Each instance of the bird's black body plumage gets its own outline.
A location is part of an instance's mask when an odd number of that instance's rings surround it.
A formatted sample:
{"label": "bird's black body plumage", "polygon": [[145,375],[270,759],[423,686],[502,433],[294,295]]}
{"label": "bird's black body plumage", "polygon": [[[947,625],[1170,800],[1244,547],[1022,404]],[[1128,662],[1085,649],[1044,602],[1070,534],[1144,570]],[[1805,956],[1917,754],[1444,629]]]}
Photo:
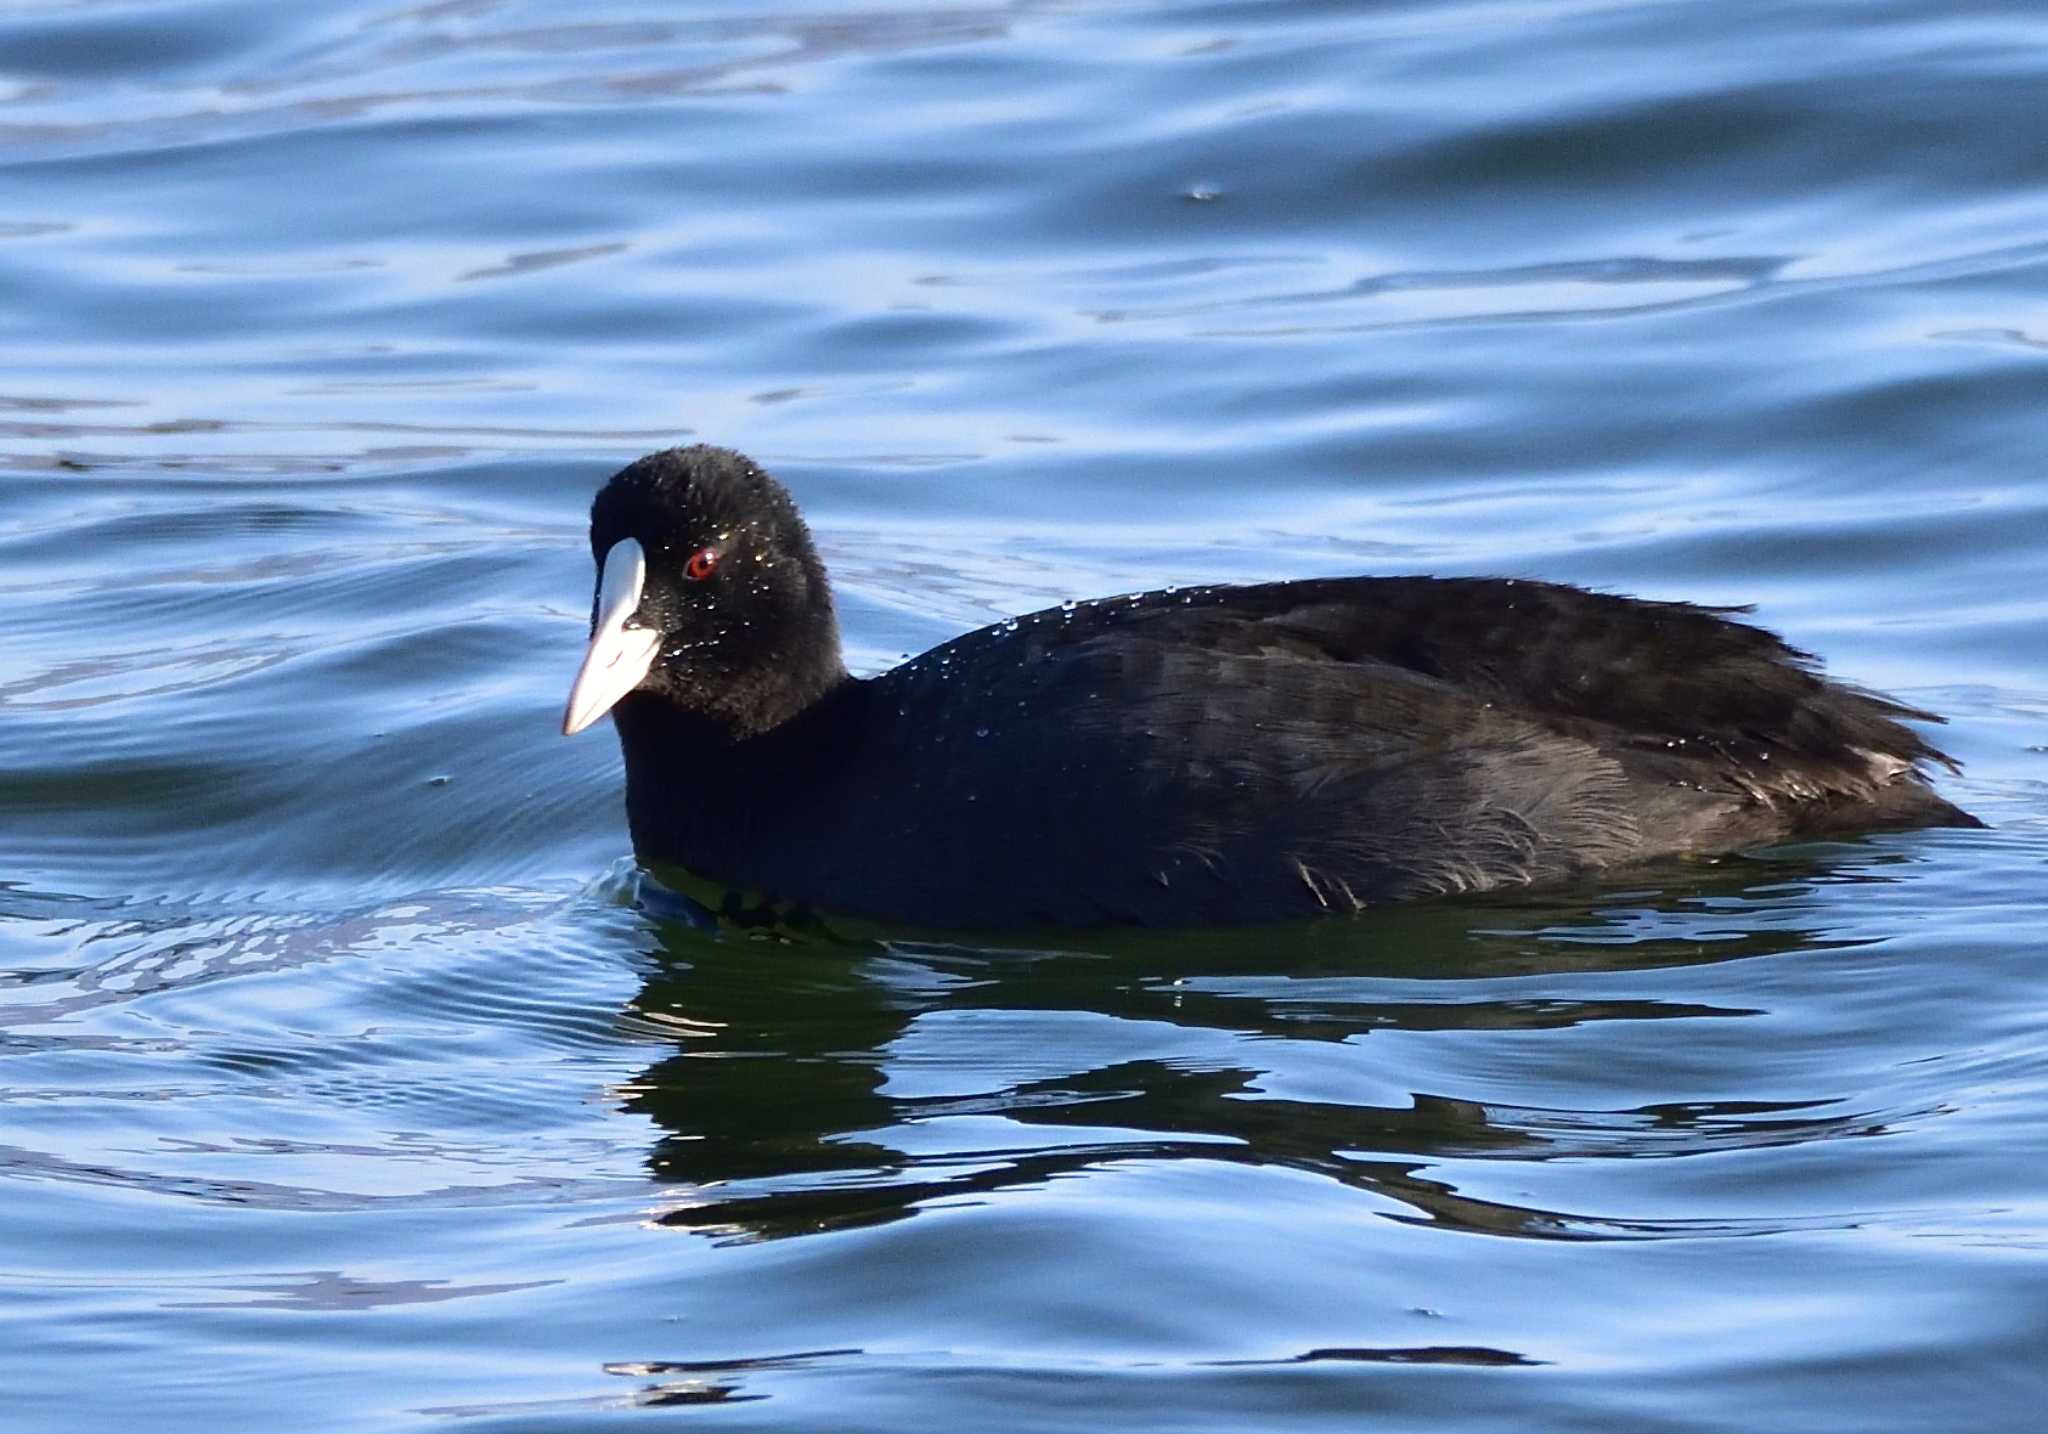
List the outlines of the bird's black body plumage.
{"label": "bird's black body plumage", "polygon": [[[1976,822],[1932,791],[1921,766],[1949,760],[1903,723],[1935,716],[1821,677],[1812,659],[1721,609],[1627,599],[1549,583],[1477,578],[1363,577],[1155,592],[1055,608],[977,630],[873,679],[845,674],[822,567],[784,490],[739,454],[702,447],[651,455],[612,480],[593,507],[596,556],[627,535],[647,549],[648,588],[639,610],[664,636],[653,670],[613,708],[626,762],[628,816],[639,856],[794,905],[928,927],[1000,929],[1121,923],[1182,926],[1290,919],[1420,897],[1558,881],[1677,855],[1723,852],[1800,835]],[[671,569],[703,544],[724,544],[717,578],[693,585]]]}

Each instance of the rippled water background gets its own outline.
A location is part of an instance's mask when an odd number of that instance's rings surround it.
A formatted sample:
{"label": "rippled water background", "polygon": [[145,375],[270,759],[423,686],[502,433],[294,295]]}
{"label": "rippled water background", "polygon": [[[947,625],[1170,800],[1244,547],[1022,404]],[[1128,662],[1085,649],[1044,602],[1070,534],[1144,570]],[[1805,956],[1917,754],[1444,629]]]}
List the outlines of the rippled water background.
{"label": "rippled water background", "polygon": [[[2048,420],[2048,17],[2020,0],[833,5],[771,14],[752,4],[23,3],[0,9],[0,1418],[19,1430],[804,1429],[2036,1430],[2048,1386]],[[1946,709],[1969,775],[1944,786],[1995,826],[1756,855],[1692,877],[1249,935],[1078,940],[1062,951],[795,948],[710,939],[635,895],[610,734],[553,734],[588,609],[587,494],[625,458],[688,437],[742,446],[791,482],[826,546],[854,659],[866,669],[1027,605],[1180,581],[1428,570],[1539,575],[1663,597],[1742,602],[1847,675]]]}

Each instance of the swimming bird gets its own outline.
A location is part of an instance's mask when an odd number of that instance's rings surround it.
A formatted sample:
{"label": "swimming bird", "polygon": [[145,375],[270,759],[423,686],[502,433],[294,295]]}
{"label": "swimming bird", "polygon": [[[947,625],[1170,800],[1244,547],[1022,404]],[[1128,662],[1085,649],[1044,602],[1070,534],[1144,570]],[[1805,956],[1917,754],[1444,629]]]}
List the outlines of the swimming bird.
{"label": "swimming bird", "polygon": [[926,928],[1002,930],[1129,923],[1190,927],[1349,913],[1388,902],[1557,882],[1675,856],[1723,853],[1797,837],[1887,828],[1982,825],[1933,791],[1925,767],[1956,765],[1904,722],[1940,722],[1936,715],[1822,676],[1815,660],[1726,609],[1608,595],[1544,581],[1372,576],[1171,589],[1057,606],[975,630],[873,678],[848,675],[825,569],[790,493],[758,465],[732,450],[696,445],[652,454],[617,472],[594,497],[590,535],[598,574],[590,643],[563,716],[570,735],[611,711],[623,750],[628,820],[637,857],[800,911],[853,915]]}

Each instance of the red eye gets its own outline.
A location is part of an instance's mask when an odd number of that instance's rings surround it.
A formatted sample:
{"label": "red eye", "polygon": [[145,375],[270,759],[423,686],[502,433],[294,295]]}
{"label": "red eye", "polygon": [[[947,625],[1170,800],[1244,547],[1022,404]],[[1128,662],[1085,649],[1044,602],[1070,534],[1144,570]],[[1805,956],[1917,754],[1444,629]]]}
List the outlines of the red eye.
{"label": "red eye", "polygon": [[707,546],[698,550],[690,556],[685,565],[686,576],[692,580],[700,582],[708,579],[715,573],[719,560],[719,554],[715,548]]}

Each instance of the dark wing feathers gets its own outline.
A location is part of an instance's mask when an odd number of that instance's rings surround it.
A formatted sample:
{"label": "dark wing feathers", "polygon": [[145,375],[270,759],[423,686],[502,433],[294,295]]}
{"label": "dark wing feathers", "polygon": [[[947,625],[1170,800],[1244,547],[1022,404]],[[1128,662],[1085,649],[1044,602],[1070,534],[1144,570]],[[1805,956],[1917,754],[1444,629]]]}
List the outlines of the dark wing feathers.
{"label": "dark wing feathers", "polygon": [[[916,736],[917,749],[898,778],[863,793],[858,804],[880,831],[945,826],[948,807],[974,802],[972,827],[1002,849],[953,842],[920,863],[935,891],[962,883],[968,870],[998,862],[1021,870],[1005,918],[1024,924],[1087,899],[1102,919],[1163,924],[1290,918],[1408,898],[1545,881],[1640,853],[1622,766],[1578,738],[1477,700],[1438,679],[1369,658],[1340,662],[1296,637],[1188,616],[1157,630],[1124,614],[1114,626],[1085,619],[987,640],[1018,644],[1016,660],[982,666],[963,645],[945,662],[927,659],[880,679],[878,714]],[[946,747],[983,742],[1006,758],[999,781],[979,767],[973,794],[938,790]],[[983,719],[991,710],[1014,715],[991,729]],[[1032,852],[1030,863],[1005,862],[1020,849]]]}
{"label": "dark wing feathers", "polygon": [[[1468,579],[1360,578],[1143,595],[1051,610],[967,635],[869,683],[867,750],[890,753],[830,800],[859,819],[887,873],[843,864],[814,883],[856,910],[862,891],[917,881],[920,906],[965,923],[1030,925],[1038,919],[1176,924],[1276,919],[1403,898],[1541,882],[1675,852],[1727,850],[1804,831],[1970,821],[1934,796],[1912,764],[1946,759],[1900,722],[1929,714],[1819,677],[1811,658],[1717,610],[1604,596],[1548,584]],[[1016,887],[992,905],[984,876],[991,867],[1015,874]],[[950,911],[954,892],[972,894],[972,910]]]}
{"label": "dark wing feathers", "polygon": [[1636,600],[1535,581],[1418,578],[1342,579],[1206,591],[1200,603],[1175,611],[1170,605],[1133,611],[1134,627],[1156,629],[1161,641],[1181,639],[1342,663],[1374,662],[1444,682],[1477,700],[1527,714],[1603,747],[1666,749],[1720,766],[1722,783],[1762,795],[1865,794],[1919,762],[1955,763],[1903,722],[1942,720],[1928,712],[1820,675],[1817,660],[1766,631],[1731,619],[1732,609]]}
{"label": "dark wing feathers", "polygon": [[[1718,610],[1605,596],[1542,583],[1430,578],[1362,578],[1145,595],[1044,612],[965,637],[880,680],[923,743],[970,743],[989,712],[1014,714],[995,738],[1010,760],[1001,788],[978,792],[977,820],[1034,849],[1036,863],[1067,860],[1045,891],[1018,897],[1054,908],[1084,889],[1116,920],[1259,919],[1553,879],[1669,852],[1741,845],[1801,828],[1786,807],[1825,817],[1838,805],[1872,800],[1904,776],[1928,804],[1939,801],[1910,775],[1913,762],[1946,759],[1900,722],[1927,713],[1820,678],[1810,657]],[[915,763],[926,818],[942,759]],[[1130,832],[1174,833],[1155,849],[1130,850]],[[987,861],[999,854],[961,852],[939,860]]]}
{"label": "dark wing feathers", "polygon": [[1821,678],[1816,660],[1762,629],[1732,619],[1741,610],[1629,599],[1552,584],[1492,579],[1345,579],[1240,589],[1253,628],[1283,635],[1282,640],[1341,662],[1373,658],[1442,679],[1496,700],[1648,734],[1765,741],[1822,756],[1860,746],[1911,760],[1941,758],[1899,719],[1939,722],[1933,714]]}

